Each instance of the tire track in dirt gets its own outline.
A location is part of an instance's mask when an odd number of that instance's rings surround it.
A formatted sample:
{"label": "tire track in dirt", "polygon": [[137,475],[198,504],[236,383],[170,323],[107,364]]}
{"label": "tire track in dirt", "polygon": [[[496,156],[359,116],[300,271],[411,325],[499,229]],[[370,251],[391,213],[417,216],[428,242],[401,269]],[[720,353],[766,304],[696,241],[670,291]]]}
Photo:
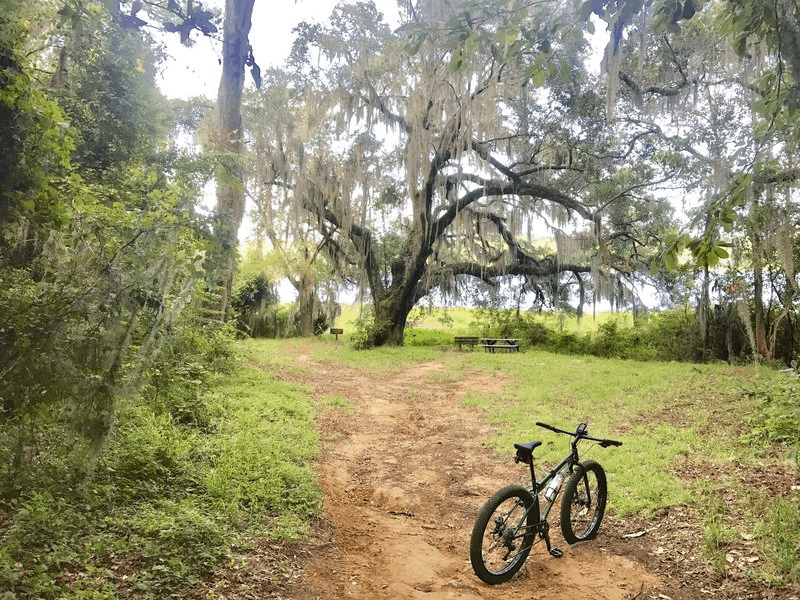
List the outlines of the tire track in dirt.
{"label": "tire track in dirt", "polygon": [[318,398],[335,394],[350,401],[350,410],[332,409],[319,421],[323,438],[333,440],[316,461],[325,497],[322,539],[292,596],[302,600],[363,599],[496,599],[516,596],[546,600],[573,597],[603,600],[629,599],[658,584],[658,579],[635,561],[603,550],[603,528],[597,541],[569,548],[555,526],[550,530],[555,545],[565,551],[562,559],[553,559],[538,543],[522,570],[508,584],[488,587],[473,574],[468,557],[469,538],[475,517],[488,496],[504,485],[522,481],[522,471],[507,456],[502,457],[481,445],[493,429],[479,420],[477,412],[459,403],[469,389],[499,389],[503,381],[473,372],[466,380],[448,386],[437,382],[436,372],[447,368],[442,363],[426,363],[377,379],[354,370],[312,363],[305,354],[297,358],[312,367],[313,375],[302,378]]}

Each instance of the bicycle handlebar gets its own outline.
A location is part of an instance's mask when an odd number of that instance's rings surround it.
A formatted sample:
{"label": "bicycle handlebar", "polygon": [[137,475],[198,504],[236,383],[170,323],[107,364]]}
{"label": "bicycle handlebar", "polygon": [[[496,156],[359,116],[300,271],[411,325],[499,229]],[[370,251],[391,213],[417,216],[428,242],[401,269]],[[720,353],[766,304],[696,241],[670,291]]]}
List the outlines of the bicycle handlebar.
{"label": "bicycle handlebar", "polygon": [[623,442],[613,440],[596,438],[592,437],[587,434],[587,427],[585,423],[580,423],[574,432],[567,431],[541,422],[536,422],[536,425],[555,432],[572,436],[580,439],[584,439],[597,442],[603,447],[614,446],[621,446]]}

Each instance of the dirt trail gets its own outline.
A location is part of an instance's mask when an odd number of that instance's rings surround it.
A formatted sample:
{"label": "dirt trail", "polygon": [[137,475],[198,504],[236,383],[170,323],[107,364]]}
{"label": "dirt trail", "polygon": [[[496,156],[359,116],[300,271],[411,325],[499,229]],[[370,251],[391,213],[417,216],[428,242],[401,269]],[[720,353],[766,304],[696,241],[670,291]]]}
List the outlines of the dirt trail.
{"label": "dirt trail", "polygon": [[[481,445],[491,435],[491,427],[481,423],[476,412],[459,404],[468,389],[499,388],[504,382],[473,373],[465,381],[449,386],[436,382],[435,371],[446,368],[440,363],[427,363],[378,379],[345,368],[315,365],[313,385],[315,397],[337,395],[348,400],[351,408],[331,410],[320,424],[324,438],[332,440],[316,462],[325,496],[325,535],[290,594],[303,600],[368,599],[536,598],[543,600],[575,597],[608,600],[649,597],[648,591],[660,582],[638,562],[604,549],[604,530],[594,542],[569,548],[554,523],[553,544],[565,551],[561,560],[547,556],[542,544],[537,545],[522,571],[506,584],[494,587],[485,585],[473,574],[468,557],[469,536],[475,516],[489,495],[504,485],[522,481],[523,471],[506,456],[502,457]],[[312,363],[305,354],[299,360]]]}

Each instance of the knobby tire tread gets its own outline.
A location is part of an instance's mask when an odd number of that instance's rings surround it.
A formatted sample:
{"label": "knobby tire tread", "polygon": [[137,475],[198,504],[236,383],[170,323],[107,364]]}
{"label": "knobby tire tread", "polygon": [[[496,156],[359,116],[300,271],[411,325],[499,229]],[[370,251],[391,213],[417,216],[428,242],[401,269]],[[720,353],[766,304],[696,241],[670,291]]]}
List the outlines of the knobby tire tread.
{"label": "knobby tire tread", "polygon": [[[474,571],[479,578],[487,584],[494,585],[508,581],[517,573],[524,563],[536,538],[536,526],[539,521],[539,506],[538,501],[525,487],[513,485],[498,490],[486,503],[481,510],[473,528],[470,544],[470,558]],[[526,510],[530,509],[527,514],[526,523],[527,529],[522,538],[515,541],[520,544],[519,551],[505,568],[498,571],[491,571],[484,562],[483,549],[484,535],[487,529],[493,525],[491,521],[496,511],[505,501],[516,497],[522,501]]]}
{"label": "knobby tire tread", "polygon": [[[567,482],[562,493],[561,516],[561,528],[564,539],[571,545],[576,543],[590,540],[596,537],[604,515],[607,498],[607,481],[605,472],[601,465],[595,461],[590,460],[581,463],[581,468],[577,467]],[[582,531],[576,532],[572,517],[572,510],[577,494],[579,500],[583,500],[585,495],[585,488],[584,473],[593,474],[597,482],[597,489],[591,498],[592,505],[589,509],[591,516],[588,526]]]}

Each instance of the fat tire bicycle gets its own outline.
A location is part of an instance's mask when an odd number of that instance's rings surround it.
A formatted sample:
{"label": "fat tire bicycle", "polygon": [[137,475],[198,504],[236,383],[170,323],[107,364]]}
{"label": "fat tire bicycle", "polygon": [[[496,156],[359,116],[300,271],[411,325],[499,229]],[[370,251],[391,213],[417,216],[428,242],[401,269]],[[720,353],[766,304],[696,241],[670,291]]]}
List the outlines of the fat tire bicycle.
{"label": "fat tire bicycle", "polygon": [[[491,496],[481,510],[474,525],[470,542],[470,559],[474,572],[485,583],[493,585],[508,581],[523,565],[533,546],[539,539],[543,539],[551,556],[560,558],[563,552],[551,546],[547,518],[557,500],[561,495],[560,526],[563,537],[570,544],[591,540],[597,535],[605,511],[607,495],[607,481],[604,469],[594,460],[580,461],[578,444],[583,441],[595,442],[602,447],[621,446],[623,442],[589,436],[586,423],[580,423],[573,433],[537,421],[537,426],[571,436],[570,453],[540,480],[536,479],[532,453],[542,442],[515,443],[515,463],[529,464],[532,486],[511,485],[501,489]],[[544,510],[540,512],[539,496],[544,499]]]}

